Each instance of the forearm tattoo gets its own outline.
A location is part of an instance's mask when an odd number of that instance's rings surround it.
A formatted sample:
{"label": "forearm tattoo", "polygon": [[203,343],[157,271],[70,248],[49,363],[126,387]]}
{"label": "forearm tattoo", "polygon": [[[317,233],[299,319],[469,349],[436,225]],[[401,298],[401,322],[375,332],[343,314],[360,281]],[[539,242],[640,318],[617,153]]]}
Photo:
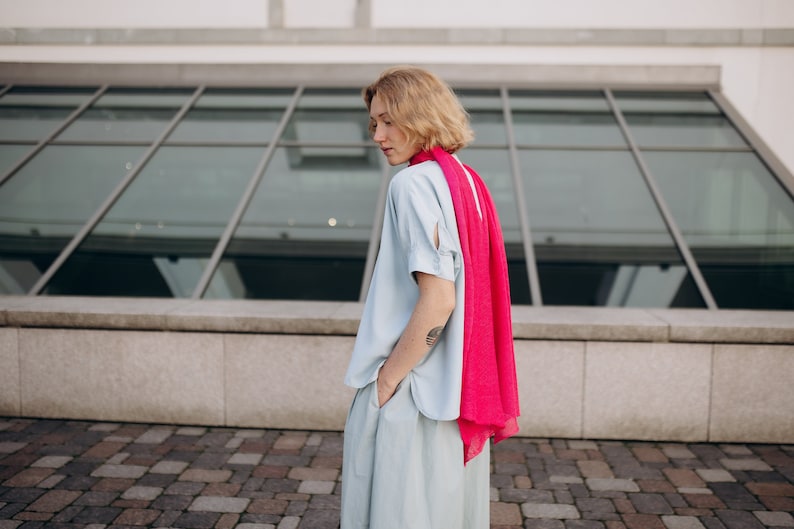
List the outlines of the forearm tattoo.
{"label": "forearm tattoo", "polygon": [[444,328],[443,326],[439,326],[434,328],[429,331],[426,337],[426,343],[428,347],[434,346],[441,334]]}

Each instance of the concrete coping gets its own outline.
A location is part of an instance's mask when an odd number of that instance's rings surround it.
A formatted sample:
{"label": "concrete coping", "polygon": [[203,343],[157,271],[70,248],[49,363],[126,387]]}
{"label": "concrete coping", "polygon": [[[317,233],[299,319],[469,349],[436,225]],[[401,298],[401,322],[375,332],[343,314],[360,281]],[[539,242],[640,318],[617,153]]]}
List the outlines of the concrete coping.
{"label": "concrete coping", "polygon": [[[355,335],[364,304],[352,302],[238,300],[208,300],[39,296],[0,296],[0,326],[19,328],[25,327],[242,333],[328,335]],[[794,311],[614,308],[608,307],[535,307],[518,305],[513,307],[513,326],[515,339],[534,340],[741,343],[754,344],[794,344]]]}

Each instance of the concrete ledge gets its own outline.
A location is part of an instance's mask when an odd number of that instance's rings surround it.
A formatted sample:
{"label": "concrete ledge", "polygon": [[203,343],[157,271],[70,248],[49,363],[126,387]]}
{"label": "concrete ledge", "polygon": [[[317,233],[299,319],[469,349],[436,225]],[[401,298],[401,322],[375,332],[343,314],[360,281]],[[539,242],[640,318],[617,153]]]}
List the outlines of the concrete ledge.
{"label": "concrete ledge", "polygon": [[[194,300],[0,296],[0,415],[279,428],[342,430],[353,391],[342,383],[362,308],[360,303],[281,301],[198,301]],[[794,316],[789,312],[681,310],[515,306],[513,312],[517,370],[522,408],[521,435],[533,437],[610,438],[647,440],[793,443],[794,435]]]}
{"label": "concrete ledge", "polygon": [[[0,296],[0,326],[93,329],[148,330],[191,332],[248,333],[355,336],[363,305],[351,302],[212,300],[31,296]],[[785,311],[609,308],[605,307],[547,307],[513,306],[513,333],[516,339],[547,340],[661,342],[759,344],[794,344],[794,313]]]}
{"label": "concrete ledge", "polygon": [[0,28],[0,44],[35,45],[53,44],[76,45],[149,45],[156,44],[179,45],[281,44],[420,44],[441,45],[445,44],[500,45],[509,44],[532,45],[644,46],[794,46],[794,30],[789,28],[761,28],[752,30],[737,28],[654,29],[562,28],[527,28],[316,28],[309,29],[263,28],[208,28],[204,29],[182,28],[122,28],[118,29],[46,28]]}
{"label": "concrete ledge", "polygon": [[[0,78],[11,84],[111,85],[141,86],[196,86],[204,83],[213,86],[249,87],[288,86],[295,84],[352,87],[363,86],[391,64],[311,63],[279,64],[193,63],[165,64],[147,61],[147,57],[137,57],[134,62],[121,63],[91,62],[61,54],[60,62],[54,62],[49,55],[39,60],[29,59],[0,63]],[[498,87],[502,85],[518,85],[524,88],[601,88],[606,85],[614,89],[645,87],[706,90],[720,88],[721,69],[719,65],[693,65],[591,64],[569,65],[537,64],[429,64],[423,64],[456,87]]]}

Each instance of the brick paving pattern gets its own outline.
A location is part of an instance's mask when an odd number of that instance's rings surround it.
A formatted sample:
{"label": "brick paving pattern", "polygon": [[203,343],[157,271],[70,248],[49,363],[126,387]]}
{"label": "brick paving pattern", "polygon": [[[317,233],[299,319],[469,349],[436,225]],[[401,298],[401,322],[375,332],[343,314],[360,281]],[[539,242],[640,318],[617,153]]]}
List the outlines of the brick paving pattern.
{"label": "brick paving pattern", "polygon": [[[288,431],[0,418],[0,529],[73,528],[95,529],[148,527],[270,529],[333,529],[338,528],[342,439],[341,432]],[[501,529],[779,529],[794,527],[794,445],[695,444],[514,438],[493,447],[491,485],[491,527]]]}

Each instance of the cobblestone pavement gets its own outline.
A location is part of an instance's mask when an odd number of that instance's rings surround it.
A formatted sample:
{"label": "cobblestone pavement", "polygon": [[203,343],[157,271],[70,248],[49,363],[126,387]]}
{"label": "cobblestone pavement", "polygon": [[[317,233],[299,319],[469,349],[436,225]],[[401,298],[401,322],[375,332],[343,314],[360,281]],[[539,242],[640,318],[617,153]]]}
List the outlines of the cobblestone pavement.
{"label": "cobblestone pavement", "polygon": [[[0,529],[162,527],[268,529],[332,529],[338,527],[342,438],[341,432],[288,431],[0,418]],[[696,444],[513,438],[493,447],[491,489],[491,527],[502,529],[747,529],[794,527],[794,445]]]}

